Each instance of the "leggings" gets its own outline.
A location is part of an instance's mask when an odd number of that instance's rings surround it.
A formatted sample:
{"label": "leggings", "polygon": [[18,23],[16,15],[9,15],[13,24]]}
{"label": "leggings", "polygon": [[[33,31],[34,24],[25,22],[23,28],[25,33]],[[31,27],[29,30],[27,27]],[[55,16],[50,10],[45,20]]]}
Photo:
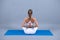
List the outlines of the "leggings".
{"label": "leggings", "polygon": [[22,27],[22,29],[23,29],[25,34],[35,34],[38,28],[39,27],[30,28]]}

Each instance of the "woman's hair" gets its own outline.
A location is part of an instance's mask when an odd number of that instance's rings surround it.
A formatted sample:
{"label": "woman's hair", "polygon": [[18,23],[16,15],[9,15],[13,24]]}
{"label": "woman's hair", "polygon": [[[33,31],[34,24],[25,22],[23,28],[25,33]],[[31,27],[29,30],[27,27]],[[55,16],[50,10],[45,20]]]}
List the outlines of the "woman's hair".
{"label": "woman's hair", "polygon": [[30,10],[32,15],[32,9],[29,9],[28,11],[28,15]]}

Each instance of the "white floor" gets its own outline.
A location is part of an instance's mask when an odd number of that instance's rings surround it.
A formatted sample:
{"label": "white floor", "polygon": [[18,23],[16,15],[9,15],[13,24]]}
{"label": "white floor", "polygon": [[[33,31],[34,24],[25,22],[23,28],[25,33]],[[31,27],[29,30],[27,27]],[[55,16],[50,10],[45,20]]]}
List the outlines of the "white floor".
{"label": "white floor", "polygon": [[60,24],[40,24],[39,29],[40,30],[51,30],[51,31],[53,34],[53,36],[19,36],[21,35],[17,36],[7,36],[3,35],[5,34],[7,30],[16,29],[20,30],[22,28],[20,26],[16,24],[10,25],[3,24],[5,25],[0,24],[0,40],[60,40]]}

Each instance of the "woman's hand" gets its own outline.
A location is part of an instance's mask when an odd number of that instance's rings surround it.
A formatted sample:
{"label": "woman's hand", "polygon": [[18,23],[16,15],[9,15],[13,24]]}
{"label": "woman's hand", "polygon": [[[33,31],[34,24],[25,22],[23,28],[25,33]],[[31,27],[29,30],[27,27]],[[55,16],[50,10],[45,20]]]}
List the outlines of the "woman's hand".
{"label": "woman's hand", "polygon": [[31,22],[30,24],[29,22],[28,28],[32,28]]}

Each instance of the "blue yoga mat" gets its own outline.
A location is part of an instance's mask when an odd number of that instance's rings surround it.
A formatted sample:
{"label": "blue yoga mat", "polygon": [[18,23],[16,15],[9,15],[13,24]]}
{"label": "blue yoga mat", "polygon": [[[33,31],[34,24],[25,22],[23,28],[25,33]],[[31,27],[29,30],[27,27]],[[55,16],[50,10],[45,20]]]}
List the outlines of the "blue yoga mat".
{"label": "blue yoga mat", "polygon": [[23,30],[9,30],[4,34],[7,35],[24,35],[22,36],[27,35],[34,35],[41,36],[39,35],[45,36],[43,35],[48,36],[52,36],[53,34],[49,31],[51,30],[37,30],[35,34],[25,34]]}

